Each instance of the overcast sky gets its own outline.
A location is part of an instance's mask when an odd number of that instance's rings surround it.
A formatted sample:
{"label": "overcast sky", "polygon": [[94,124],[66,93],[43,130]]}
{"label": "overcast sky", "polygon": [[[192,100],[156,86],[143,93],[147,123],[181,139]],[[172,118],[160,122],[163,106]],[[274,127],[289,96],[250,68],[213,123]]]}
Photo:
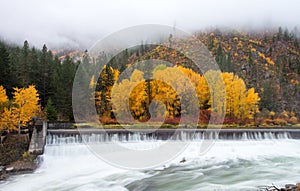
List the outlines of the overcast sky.
{"label": "overcast sky", "polygon": [[0,0],[0,37],[5,40],[20,44],[26,39],[33,45],[40,47],[46,42],[51,48],[60,45],[70,45],[75,47],[90,46],[96,40],[123,28],[141,24],[163,24],[173,26],[173,25],[188,32],[210,27],[221,26],[236,28],[246,27],[255,28],[274,27],[281,26],[291,28],[300,24],[300,4],[298,0],[253,0],[249,1],[237,0],[172,0],[50,0],[46,1],[42,0]]}

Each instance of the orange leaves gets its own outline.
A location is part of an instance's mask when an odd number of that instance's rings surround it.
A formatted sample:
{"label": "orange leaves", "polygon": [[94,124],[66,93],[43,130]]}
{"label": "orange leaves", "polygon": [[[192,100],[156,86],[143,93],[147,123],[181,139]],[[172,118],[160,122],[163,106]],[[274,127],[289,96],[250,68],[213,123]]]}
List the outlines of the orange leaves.
{"label": "orange leaves", "polygon": [[299,81],[297,80],[292,79],[291,78],[290,83],[295,86],[299,85]]}
{"label": "orange leaves", "polygon": [[239,41],[237,45],[237,46],[241,48],[242,46],[243,48],[243,44],[242,41]]}
{"label": "orange leaves", "polygon": [[265,57],[267,58],[265,59],[267,63],[271,65],[275,65],[275,64],[269,57]]}
{"label": "orange leaves", "polygon": [[261,59],[265,60],[268,64],[273,66],[274,65],[275,65],[274,61],[272,61],[270,57],[267,57],[262,53],[258,51],[258,55]]}
{"label": "orange leaves", "polygon": [[258,55],[261,59],[265,59],[265,55],[262,53],[258,51]]}
{"label": "orange leaves", "polygon": [[262,45],[262,42],[260,41],[255,40],[251,39],[249,39],[249,43],[252,43],[257,45],[260,46]]}

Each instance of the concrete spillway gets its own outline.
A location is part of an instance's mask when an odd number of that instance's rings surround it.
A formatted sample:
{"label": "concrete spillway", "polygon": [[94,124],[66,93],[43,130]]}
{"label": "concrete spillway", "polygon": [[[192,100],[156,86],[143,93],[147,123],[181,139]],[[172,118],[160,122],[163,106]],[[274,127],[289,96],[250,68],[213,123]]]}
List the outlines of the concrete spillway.
{"label": "concrete spillway", "polygon": [[62,138],[66,137],[69,141],[74,142],[93,142],[121,141],[131,141],[164,140],[178,140],[187,141],[211,139],[226,140],[253,140],[276,139],[300,139],[300,129],[223,129],[219,130],[215,129],[149,129],[132,129],[128,130],[124,129],[84,129],[52,130],[49,129],[47,135],[47,143],[51,143],[58,138]]}

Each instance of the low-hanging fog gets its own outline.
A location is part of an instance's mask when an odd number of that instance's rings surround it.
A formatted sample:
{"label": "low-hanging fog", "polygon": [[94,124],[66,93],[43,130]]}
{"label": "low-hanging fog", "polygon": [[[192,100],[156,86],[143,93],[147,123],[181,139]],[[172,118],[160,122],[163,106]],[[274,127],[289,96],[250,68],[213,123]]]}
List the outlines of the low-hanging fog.
{"label": "low-hanging fog", "polygon": [[243,1],[239,0],[207,0],[203,1],[191,0],[132,0],[128,1],[118,0],[51,0],[46,1],[32,0],[0,0],[0,39],[21,45],[26,38],[32,45],[40,47],[45,43],[51,48],[62,47],[85,48],[90,46],[96,41],[111,33],[127,27],[143,24],[162,24],[171,26],[175,26],[188,32],[216,26],[236,28],[262,29],[269,28],[276,28],[280,26],[292,29],[299,24],[300,15],[298,1],[296,0],[288,0],[284,1],[276,0],[247,0]]}

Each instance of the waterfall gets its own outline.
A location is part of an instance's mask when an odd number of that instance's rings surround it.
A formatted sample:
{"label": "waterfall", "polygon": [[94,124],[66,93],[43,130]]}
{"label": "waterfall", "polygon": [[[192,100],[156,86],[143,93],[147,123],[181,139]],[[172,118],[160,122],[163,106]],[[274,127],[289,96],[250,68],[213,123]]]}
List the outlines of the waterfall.
{"label": "waterfall", "polygon": [[184,131],[180,131],[175,133],[162,134],[162,135],[155,133],[128,132],[116,133],[104,133],[76,134],[63,134],[65,133],[57,134],[53,134],[49,133],[47,136],[47,145],[68,144],[81,143],[85,142],[89,143],[108,142],[145,142],[162,140],[183,141],[190,141],[213,140],[264,140],[287,139],[292,139],[290,132],[278,131],[273,132],[267,131],[238,131],[234,132],[220,131],[204,131],[198,132]]}

